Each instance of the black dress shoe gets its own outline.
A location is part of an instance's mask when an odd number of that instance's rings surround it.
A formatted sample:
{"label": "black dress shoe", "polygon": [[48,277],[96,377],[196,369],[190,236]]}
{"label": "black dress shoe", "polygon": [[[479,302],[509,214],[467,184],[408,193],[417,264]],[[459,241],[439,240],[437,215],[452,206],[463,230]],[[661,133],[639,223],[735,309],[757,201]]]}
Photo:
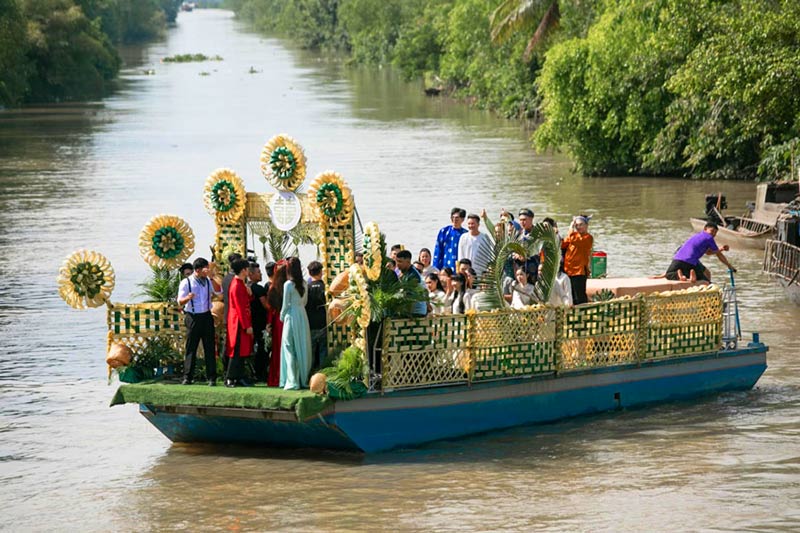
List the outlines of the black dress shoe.
{"label": "black dress shoe", "polygon": [[193,382],[193,380],[189,378],[184,378],[181,383],[183,385],[191,385]]}
{"label": "black dress shoe", "polygon": [[215,386],[216,386],[216,381],[215,379],[212,379],[208,380],[208,386],[212,387]]}
{"label": "black dress shoe", "polygon": [[248,381],[244,379],[240,379],[235,383],[239,386],[246,387],[251,387],[254,385]]}
{"label": "black dress shoe", "polygon": [[234,381],[232,380],[225,380],[225,386],[231,388],[237,387]]}

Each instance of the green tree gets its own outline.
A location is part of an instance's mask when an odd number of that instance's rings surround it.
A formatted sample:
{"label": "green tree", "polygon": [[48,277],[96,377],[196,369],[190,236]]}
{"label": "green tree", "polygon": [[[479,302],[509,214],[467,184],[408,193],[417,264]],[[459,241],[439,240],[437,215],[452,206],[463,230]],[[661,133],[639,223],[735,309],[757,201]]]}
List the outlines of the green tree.
{"label": "green tree", "polygon": [[30,89],[27,101],[42,101],[83,99],[101,96],[107,91],[119,68],[120,60],[106,35],[102,32],[98,21],[90,21],[79,7],[70,0],[29,0],[24,5],[24,13],[28,21],[25,45],[32,68],[29,79]]}
{"label": "green tree", "polygon": [[667,110],[665,127],[658,136],[652,156],[647,159],[647,165],[655,169],[677,167],[692,176],[722,178],[754,178],[760,165],[762,177],[772,179],[788,175],[790,159],[800,132],[800,4],[795,0],[769,1],[743,0],[725,5],[716,10],[712,34],[701,41],[666,84],[666,89],[675,95]]}
{"label": "green tree", "polygon": [[0,0],[0,106],[13,106],[18,104],[24,97],[28,86],[27,77],[29,70],[29,65],[25,52],[25,46],[26,24],[20,4],[17,0]]}

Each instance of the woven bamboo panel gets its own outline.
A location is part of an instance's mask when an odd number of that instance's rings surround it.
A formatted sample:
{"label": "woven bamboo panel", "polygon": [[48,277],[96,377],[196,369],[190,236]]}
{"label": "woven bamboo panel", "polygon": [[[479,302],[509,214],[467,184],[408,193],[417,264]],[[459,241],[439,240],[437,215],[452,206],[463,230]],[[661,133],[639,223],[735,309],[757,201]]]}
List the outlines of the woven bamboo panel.
{"label": "woven bamboo panel", "polygon": [[566,370],[608,366],[637,361],[640,341],[639,333],[643,307],[641,299],[629,300],[620,299],[591,305],[574,307],[565,310],[562,337],[559,370]]}
{"label": "woven bamboo panel", "polygon": [[[218,254],[227,248],[233,251],[245,255],[246,249],[246,241],[245,224],[241,221],[236,223],[221,223],[217,222],[216,249]],[[224,257],[222,260],[226,260]]]}
{"label": "woven bamboo panel", "polygon": [[467,319],[465,315],[443,315],[416,319],[394,319],[386,320],[383,341],[382,366],[383,378],[382,385],[384,390],[449,383],[467,382],[469,375],[469,355],[466,349]]}
{"label": "woven bamboo panel", "polygon": [[109,329],[108,342],[109,347],[112,342],[124,344],[131,349],[134,355],[139,355],[146,347],[149,341],[154,338],[168,339],[178,353],[183,353],[185,346],[185,335],[183,323],[183,316],[178,306],[173,303],[156,303],[122,304],[110,304],[107,313],[107,320]]}
{"label": "woven bamboo panel", "polygon": [[270,210],[269,205],[274,193],[262,193],[248,192],[246,195],[246,204],[244,217],[247,221],[260,220],[270,220]]}
{"label": "woven bamboo panel", "polygon": [[722,294],[717,289],[699,292],[646,296],[647,340],[645,358],[662,358],[703,353],[718,350],[722,342]]}
{"label": "woven bamboo panel", "polygon": [[477,381],[529,375],[556,370],[556,311],[552,308],[544,308],[517,311],[512,310],[495,313],[480,313],[470,316],[470,334],[469,341],[474,369],[472,380]]}
{"label": "woven bamboo panel", "polygon": [[324,232],[323,255],[324,279],[326,287],[330,287],[334,278],[339,274],[350,267],[354,260],[355,240],[354,228],[351,217],[350,223],[337,227],[326,227]]}

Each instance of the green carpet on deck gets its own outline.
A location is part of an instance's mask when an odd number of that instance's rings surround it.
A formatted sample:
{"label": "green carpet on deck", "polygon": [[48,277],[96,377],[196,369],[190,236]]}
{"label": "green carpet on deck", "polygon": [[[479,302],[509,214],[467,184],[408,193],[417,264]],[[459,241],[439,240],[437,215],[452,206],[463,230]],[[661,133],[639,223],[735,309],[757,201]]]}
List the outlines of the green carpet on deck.
{"label": "green carpet on deck", "polygon": [[309,390],[285,390],[278,388],[262,386],[228,388],[219,384],[215,387],[210,387],[204,384],[182,385],[176,383],[147,382],[134,384],[121,384],[111,402],[111,406],[129,403],[140,403],[161,406],[181,405],[186,406],[264,409],[294,411],[300,421],[323,411],[334,403],[330,398],[313,393]]}

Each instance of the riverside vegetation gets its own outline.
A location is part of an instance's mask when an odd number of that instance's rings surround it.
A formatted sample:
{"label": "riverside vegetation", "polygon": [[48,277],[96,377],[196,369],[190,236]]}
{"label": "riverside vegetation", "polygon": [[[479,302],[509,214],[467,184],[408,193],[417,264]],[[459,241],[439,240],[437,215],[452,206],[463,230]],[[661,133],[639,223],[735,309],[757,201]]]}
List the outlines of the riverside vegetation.
{"label": "riverside vegetation", "polygon": [[143,41],[161,34],[169,23],[174,23],[181,0],[0,0],[0,106],[14,106],[26,103],[92,99],[107,93],[120,68],[120,58],[115,48],[117,44]]}
{"label": "riverside vegetation", "polygon": [[261,31],[289,36],[305,48],[344,51],[354,63],[395,65],[407,79],[435,80],[446,92],[512,117],[532,119],[538,125],[531,139],[539,150],[565,150],[572,156],[578,171],[590,175],[658,175],[735,179],[780,179],[788,176],[793,164],[797,165],[800,134],[800,1],[787,0],[228,0],[228,6]]}

